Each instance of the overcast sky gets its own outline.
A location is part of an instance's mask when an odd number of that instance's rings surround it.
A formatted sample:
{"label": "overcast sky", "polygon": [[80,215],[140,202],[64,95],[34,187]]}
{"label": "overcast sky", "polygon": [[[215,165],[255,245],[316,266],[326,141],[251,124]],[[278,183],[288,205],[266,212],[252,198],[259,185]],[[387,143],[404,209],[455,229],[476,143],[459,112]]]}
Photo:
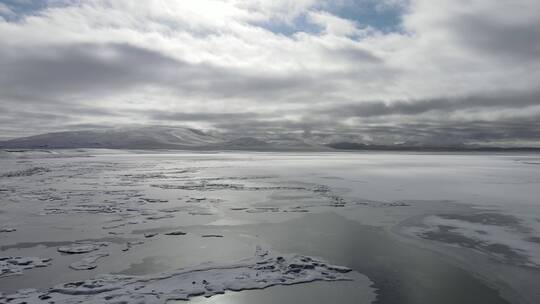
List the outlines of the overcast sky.
{"label": "overcast sky", "polygon": [[183,125],[238,134],[298,133],[328,141],[347,139],[376,143],[419,142],[441,144],[481,143],[496,144],[539,145],[540,138],[540,1],[535,0],[161,0],[134,1],[130,0],[0,0],[0,137],[12,137],[54,131],[118,125],[143,124]]}

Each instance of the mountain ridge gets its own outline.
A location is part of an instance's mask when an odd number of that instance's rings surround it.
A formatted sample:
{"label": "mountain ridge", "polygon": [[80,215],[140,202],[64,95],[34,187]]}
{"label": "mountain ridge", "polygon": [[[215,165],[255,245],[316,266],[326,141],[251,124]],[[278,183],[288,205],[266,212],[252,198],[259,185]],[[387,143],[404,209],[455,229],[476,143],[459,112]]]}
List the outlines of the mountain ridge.
{"label": "mountain ridge", "polygon": [[394,151],[429,152],[540,152],[540,147],[511,147],[459,145],[451,146],[436,146],[408,143],[390,145],[376,144],[371,144],[343,141],[328,143],[315,142],[305,138],[292,136],[255,137],[251,136],[233,136],[225,134],[206,132],[193,128],[174,126],[141,126],[137,127],[120,127],[54,132],[0,141],[0,149],[64,149],[87,148],[122,149],[159,149],[213,151],[220,150],[271,151]]}
{"label": "mountain ridge", "polygon": [[131,149],[168,149],[191,150],[307,150],[326,150],[331,149],[322,145],[315,145],[306,143],[300,140],[289,140],[288,144],[284,141],[263,139],[254,137],[243,137],[231,138],[225,135],[210,134],[200,130],[184,127],[150,126],[152,127],[130,127],[54,132],[0,141],[0,148],[7,149],[55,149],[88,148]]}

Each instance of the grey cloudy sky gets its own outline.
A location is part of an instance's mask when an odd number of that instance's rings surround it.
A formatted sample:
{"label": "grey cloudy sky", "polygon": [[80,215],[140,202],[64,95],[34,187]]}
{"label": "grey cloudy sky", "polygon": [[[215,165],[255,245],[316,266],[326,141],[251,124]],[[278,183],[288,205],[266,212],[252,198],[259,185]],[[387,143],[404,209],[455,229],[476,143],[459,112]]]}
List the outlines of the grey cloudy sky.
{"label": "grey cloudy sky", "polygon": [[139,124],[181,125],[245,135],[302,134],[326,141],[351,140],[382,143],[411,141],[438,144],[485,143],[490,144],[540,145],[540,4],[537,0],[212,0],[154,0],[142,1],[120,0],[0,0],[0,136],[4,138],[88,127]]}

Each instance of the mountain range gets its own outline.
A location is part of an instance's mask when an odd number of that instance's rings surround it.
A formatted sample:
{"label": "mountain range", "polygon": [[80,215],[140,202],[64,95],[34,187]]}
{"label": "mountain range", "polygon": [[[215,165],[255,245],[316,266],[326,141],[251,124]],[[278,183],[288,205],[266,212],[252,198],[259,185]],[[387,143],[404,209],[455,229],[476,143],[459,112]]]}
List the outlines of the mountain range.
{"label": "mountain range", "polygon": [[213,134],[192,128],[182,127],[150,126],[143,127],[124,127],[47,133],[43,134],[0,141],[0,148],[9,149],[61,149],[84,148],[131,149],[170,149],[193,150],[255,150],[270,151],[291,150],[312,151],[327,150],[331,148],[290,137],[285,137],[277,139],[264,139],[252,137],[240,137],[234,138],[221,134]]}
{"label": "mountain range", "polygon": [[207,132],[192,128],[172,126],[137,126],[135,127],[122,127],[100,128],[77,131],[69,131],[49,133],[0,141],[0,148],[5,149],[66,149],[89,148],[124,149],[170,149],[208,151],[223,150],[270,151],[375,151],[493,151],[498,152],[511,151],[540,152],[540,148],[534,147],[486,147],[461,145],[457,146],[429,146],[416,143],[404,143],[389,145],[383,145],[352,142],[339,142],[323,143],[300,136],[246,137],[235,137],[227,134]]}

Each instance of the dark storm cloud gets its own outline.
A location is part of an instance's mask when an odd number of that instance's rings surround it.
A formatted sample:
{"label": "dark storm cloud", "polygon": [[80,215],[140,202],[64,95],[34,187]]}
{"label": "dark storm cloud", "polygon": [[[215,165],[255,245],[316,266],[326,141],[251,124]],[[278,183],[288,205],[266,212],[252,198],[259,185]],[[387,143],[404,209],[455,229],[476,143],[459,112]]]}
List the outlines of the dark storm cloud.
{"label": "dark storm cloud", "polygon": [[[226,98],[233,97],[256,98],[268,100],[288,92],[292,101],[305,102],[317,91],[323,92],[333,86],[332,79],[324,82],[314,77],[291,75],[281,77],[268,75],[253,75],[204,64],[192,64],[180,61],[156,52],[124,44],[79,44],[41,51],[28,51],[24,54],[14,54],[4,50],[0,60],[6,72],[0,76],[0,95],[5,99],[1,119],[4,124],[16,124],[18,120],[25,120],[27,130],[38,130],[42,124],[76,123],[78,117],[120,117],[127,114],[91,106],[91,100],[110,93],[147,85],[165,86],[179,92],[179,96],[193,95]],[[508,139],[537,140],[538,123],[508,121],[502,122],[450,122],[434,121],[420,124],[414,116],[432,112],[448,113],[458,111],[487,108],[514,109],[539,105],[540,93],[506,93],[495,96],[482,96],[463,98],[437,98],[433,99],[386,102],[328,103],[296,112],[276,111],[269,113],[240,112],[234,113],[147,110],[130,112],[145,117],[152,121],[193,122],[207,122],[222,130],[232,134],[282,134],[311,131],[327,134],[341,134],[345,137],[360,139],[365,135],[382,141],[418,141],[431,142],[436,140],[455,143]],[[389,125],[376,118],[395,115],[412,117],[410,123],[396,123]],[[356,127],[345,126],[342,120],[355,117],[373,120]],[[378,58],[365,54],[360,50],[354,50],[351,56],[359,56],[358,60],[376,62]],[[86,105],[69,101],[71,95],[80,95],[90,99]],[[301,120],[288,120],[283,118],[283,114],[295,114],[301,116]],[[299,88],[308,90],[310,94],[296,92]]]}
{"label": "dark storm cloud", "polygon": [[[300,75],[257,75],[230,69],[221,68],[205,64],[192,64],[168,57],[157,52],[125,44],[76,44],[68,46],[51,47],[46,50],[27,50],[15,53],[6,48],[0,50],[0,61],[3,71],[0,75],[0,95],[2,106],[9,115],[0,115],[0,121],[5,125],[14,124],[18,121],[26,121],[27,132],[36,132],[39,126],[74,121],[81,118],[113,116],[120,117],[122,113],[92,105],[94,100],[99,101],[102,97],[131,90],[136,91],[145,86],[158,86],[174,90],[180,100],[192,96],[204,96],[208,98],[259,98],[263,99],[278,98],[286,91],[292,91],[296,88],[311,88],[310,91],[325,90],[330,84],[324,85],[318,84],[312,77]],[[124,110],[123,115],[135,114],[149,118],[150,120],[222,122],[228,120],[254,119],[265,115],[258,113],[231,113],[177,112],[152,110],[136,111]]]}
{"label": "dark storm cloud", "polygon": [[194,96],[255,98],[261,96],[267,97],[298,87],[317,89],[322,89],[313,77],[296,74],[283,75],[255,74],[204,64],[193,64],[169,57],[153,51],[126,44],[77,44],[68,46],[54,47],[43,50],[29,50],[13,53],[6,49],[0,52],[0,63],[3,69],[0,79],[0,95],[6,99],[14,99],[29,102],[46,98],[58,101],[73,95],[94,98],[146,85],[171,88],[184,96]]}
{"label": "dark storm cloud", "polygon": [[415,142],[434,145],[455,145],[475,143],[485,143],[501,141],[517,142],[522,141],[536,141],[540,140],[540,114],[520,121],[510,120],[483,121],[481,120],[465,121],[438,121],[434,120],[390,125],[373,125],[362,127],[358,131],[376,138],[385,139],[390,139],[400,142]]}
{"label": "dark storm cloud", "polygon": [[[450,118],[445,116],[429,115],[432,111],[447,114],[453,111],[464,111],[486,107],[490,108],[497,107],[504,111],[539,105],[539,93],[527,95],[509,95],[505,97],[490,97],[457,99],[443,102],[430,100],[409,101],[405,103],[397,102],[392,106],[379,102],[352,105],[336,106],[331,108],[306,110],[298,112],[304,116],[299,120],[287,120],[276,117],[271,120],[243,119],[216,124],[220,128],[234,134],[245,134],[247,129],[251,135],[260,134],[269,135],[273,134],[302,133],[308,134],[315,140],[319,139],[323,142],[352,141],[357,142],[370,142],[384,144],[392,144],[400,142],[411,143],[420,143],[438,146],[449,146],[483,142],[484,143],[503,141],[513,142],[534,142],[540,140],[540,112],[531,111],[530,115],[517,117],[512,115],[489,119],[467,118],[459,116]],[[361,118],[355,126],[344,122],[345,118]],[[403,119],[386,119],[386,115],[397,115]]]}
{"label": "dark storm cloud", "polygon": [[[289,132],[294,132],[303,131],[311,128],[315,125],[317,129],[321,129],[325,127],[323,120],[312,121],[314,122],[306,121],[296,121],[288,120],[276,117],[276,119],[270,120],[266,120],[248,119],[217,123],[216,127],[227,131],[228,133],[239,134],[245,133],[253,135],[260,134],[271,134],[269,133],[285,134]],[[331,123],[332,128],[336,127],[336,123]]]}
{"label": "dark storm cloud", "polygon": [[527,61],[538,61],[540,52],[540,19],[537,15],[536,26],[529,22],[524,23],[520,22],[504,22],[503,20],[470,14],[461,14],[451,23],[454,30],[455,37],[465,45],[475,49],[483,56],[500,56],[506,59],[520,62]]}
{"label": "dark storm cloud", "polygon": [[220,113],[198,112],[182,112],[160,111],[143,111],[150,119],[160,121],[180,121],[178,122],[187,121],[200,121],[209,122],[232,121],[236,120],[239,121],[263,117],[264,115],[257,113],[250,112],[228,113]]}
{"label": "dark storm cloud", "polygon": [[[67,125],[74,124],[83,119],[88,119],[90,117],[109,118],[112,122],[120,117],[121,113],[111,110],[83,104],[64,102],[45,102],[42,100],[31,103],[27,103],[18,101],[4,102],[0,103],[0,133],[1,137],[12,137],[23,136],[31,134],[37,134],[50,131],[64,130]],[[22,124],[25,128],[20,128]]]}
{"label": "dark storm cloud", "polygon": [[2,52],[1,61],[4,71],[0,80],[3,96],[12,97],[33,95],[39,98],[46,97],[57,98],[72,94],[87,93],[98,95],[107,91],[119,91],[138,84],[154,81],[152,76],[161,70],[173,64],[178,66],[178,63],[155,52],[145,50],[127,45],[111,45],[80,44],[67,46],[53,47],[43,50],[37,49],[14,53],[6,49]]}
{"label": "dark storm cloud", "polygon": [[386,122],[382,121],[365,123],[358,126],[352,126],[344,124],[337,120],[314,119],[299,121],[280,120],[274,121],[246,120],[218,124],[218,126],[231,132],[240,132],[247,129],[256,133],[298,131],[311,130],[315,132],[343,132],[358,135],[365,135],[385,137],[391,134],[393,138],[400,139],[430,137],[434,139],[440,136],[447,136],[458,138],[462,141],[496,139],[508,139],[513,138],[525,140],[533,140],[540,139],[540,114],[518,120],[504,119],[490,121],[486,120],[477,120],[461,121],[426,119],[420,119],[409,122]]}
{"label": "dark storm cloud", "polygon": [[532,93],[500,93],[500,96],[480,96],[460,98],[440,98],[424,100],[396,101],[388,103],[380,101],[362,102],[327,107],[317,113],[337,117],[372,117],[392,115],[417,115],[433,111],[446,112],[469,110],[483,108],[518,109],[527,107],[540,105],[540,91]]}

